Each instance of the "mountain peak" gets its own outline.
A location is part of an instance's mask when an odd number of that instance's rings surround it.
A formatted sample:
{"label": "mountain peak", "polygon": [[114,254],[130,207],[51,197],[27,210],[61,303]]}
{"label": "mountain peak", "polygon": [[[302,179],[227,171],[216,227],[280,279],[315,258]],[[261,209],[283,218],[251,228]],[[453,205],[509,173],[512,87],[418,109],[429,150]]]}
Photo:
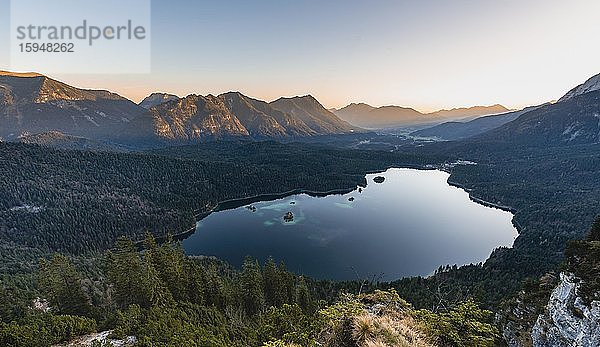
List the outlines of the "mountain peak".
{"label": "mountain peak", "polygon": [[116,94],[102,90],[89,90],[77,88],[36,73],[11,73],[3,71],[0,76],[0,137],[6,139],[13,139],[25,134],[36,134],[54,131],[59,131],[67,135],[95,138],[106,138],[116,133],[127,123],[145,111],[132,102]]}
{"label": "mountain peak", "polygon": [[149,109],[160,104],[174,100],[178,100],[180,98],[173,94],[164,93],[160,92],[154,92],[142,100],[138,105],[146,109]]}
{"label": "mountain peak", "polygon": [[598,74],[593,76],[581,84],[572,89],[557,101],[560,102],[565,101],[579,95],[598,90],[600,90],[600,74]]}
{"label": "mountain peak", "polygon": [[334,110],[336,111],[347,112],[354,112],[363,111],[367,112],[372,110],[376,108],[368,104],[364,103],[360,102],[362,103],[352,103],[342,108]]}
{"label": "mountain peak", "polygon": [[309,94],[305,94],[307,95],[298,96],[286,97],[281,97],[273,102],[278,102],[284,100],[292,101],[311,102],[315,102],[320,104],[317,99],[313,96]]}
{"label": "mountain peak", "polygon": [[358,130],[327,109],[315,98],[311,95],[303,95],[305,96],[283,97],[278,99],[270,103],[272,107],[280,111],[291,115],[299,119],[318,133],[343,133]]}

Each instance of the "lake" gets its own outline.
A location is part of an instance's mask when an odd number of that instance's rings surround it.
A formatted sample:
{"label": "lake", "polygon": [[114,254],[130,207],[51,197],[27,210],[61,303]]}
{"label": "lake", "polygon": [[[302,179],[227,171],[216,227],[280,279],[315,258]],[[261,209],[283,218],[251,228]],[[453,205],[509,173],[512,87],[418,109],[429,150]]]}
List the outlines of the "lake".
{"label": "lake", "polygon": [[[346,194],[337,194],[318,197],[305,194],[297,194],[269,201],[262,201],[212,213],[198,222],[196,232],[183,241],[184,250],[190,255],[212,255],[239,267],[247,254],[262,261],[272,256],[277,262],[284,261],[290,271],[320,279],[342,280],[365,279],[395,280],[403,277],[430,274],[443,264],[460,265],[485,261],[494,248],[512,245],[518,233],[512,224],[512,213],[481,205],[470,200],[468,193],[447,183],[448,173],[435,170],[390,169],[384,172],[366,175],[368,185]],[[286,221],[284,217],[289,211],[294,219]],[[375,183],[376,177],[384,177],[383,183]]]}

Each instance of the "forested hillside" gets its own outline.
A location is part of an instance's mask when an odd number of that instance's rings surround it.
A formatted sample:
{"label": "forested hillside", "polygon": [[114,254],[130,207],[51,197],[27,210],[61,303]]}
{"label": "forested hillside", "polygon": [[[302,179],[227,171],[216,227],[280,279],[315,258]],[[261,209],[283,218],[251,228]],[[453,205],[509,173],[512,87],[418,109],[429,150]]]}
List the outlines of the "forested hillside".
{"label": "forested hillside", "polygon": [[101,258],[102,269],[95,278],[85,277],[65,255],[55,254],[51,259],[42,260],[37,274],[42,300],[52,310],[48,312],[22,307],[6,290],[0,298],[0,345],[46,347],[78,336],[110,328],[112,338],[132,337],[139,346],[330,346],[462,346],[466,345],[493,346],[499,337],[497,328],[492,323],[491,312],[482,310],[472,301],[466,301],[444,312],[416,310],[393,291],[356,295],[338,292],[327,282],[318,283],[288,272],[283,264],[275,264],[271,259],[262,265],[248,257],[239,273],[214,260],[185,257],[179,245],[168,243],[159,246],[150,235],[145,239],[145,252],[138,252],[130,240],[120,238],[115,248]]}
{"label": "forested hillside", "polygon": [[[497,307],[501,301],[518,291],[526,278],[538,278],[549,271],[556,269],[563,259],[566,244],[571,240],[584,238],[589,227],[600,212],[600,182],[597,178],[600,173],[600,145],[588,145],[544,148],[536,147],[518,147],[505,143],[480,143],[476,146],[465,141],[433,144],[418,148],[415,153],[449,155],[476,162],[477,165],[459,165],[449,168],[451,174],[449,181],[468,190],[473,197],[511,208],[514,214],[514,223],[519,230],[519,235],[512,248],[500,248],[483,264],[467,266],[460,268],[444,268],[439,275],[427,279],[419,278],[404,279],[394,284],[401,295],[411,302],[420,306],[431,307],[442,301],[449,302],[473,295],[492,307]],[[408,147],[402,149],[413,152]]]}
{"label": "forested hillside", "polygon": [[[131,304],[138,304],[122,317],[140,317],[129,323],[121,323],[106,313],[115,310],[106,305],[108,287],[116,288],[119,277],[111,276],[110,259],[101,254],[112,247],[121,235],[140,241],[148,231],[158,237],[182,232],[194,226],[196,214],[210,210],[220,201],[266,193],[283,192],[301,188],[316,191],[351,188],[364,183],[364,173],[392,167],[438,167],[451,172],[450,182],[468,189],[474,197],[512,208],[520,234],[513,248],[496,250],[484,264],[456,267],[441,267],[436,275],[428,278],[410,278],[391,283],[362,282],[340,283],[305,281],[316,302],[335,303],[339,290],[354,292],[393,289],[416,308],[439,312],[460,308],[471,297],[486,308],[496,308],[519,290],[528,278],[535,279],[559,265],[567,241],[582,238],[600,208],[597,176],[600,171],[600,149],[595,145],[542,148],[517,148],[501,143],[487,143],[475,148],[464,143],[434,144],[420,147],[401,148],[402,152],[349,150],[316,145],[266,142],[223,142],[195,146],[175,147],[143,153],[117,153],[56,150],[33,145],[0,143],[0,205],[0,229],[2,276],[0,289],[10,301],[0,305],[7,320],[17,319],[17,325],[4,325],[4,336],[34,332],[56,324],[69,326],[70,333],[54,338],[63,339],[94,330],[114,327],[126,334],[153,339],[167,332],[156,330],[157,320],[167,317],[195,339],[199,334],[225,345],[240,337],[218,329],[225,323],[206,323],[203,319],[186,326],[189,317],[215,317],[211,322],[226,322],[237,329],[240,317],[229,310],[207,313],[205,299],[181,299],[201,306],[187,306],[174,297],[182,294],[161,292],[161,287],[128,289],[145,296],[120,303],[111,291],[111,304],[128,311]],[[35,296],[41,295],[53,301],[56,283],[81,283],[82,292],[70,288],[67,292],[72,299],[86,298],[63,312],[62,308],[54,313],[81,313],[69,309],[83,310],[83,318],[48,315],[30,315],[28,307]],[[236,272],[221,262],[193,259],[184,261],[183,267],[206,266],[229,279]],[[35,280],[35,271],[60,267],[50,273],[72,276],[62,280]],[[303,323],[307,317],[297,314],[302,308],[286,307],[286,312],[272,311],[266,303],[260,311],[275,314],[292,314]],[[146,258],[138,258],[143,276],[164,276],[146,266]],[[458,158],[475,161],[478,165],[450,165]],[[309,329],[315,340],[321,328],[293,326],[293,330]],[[151,300],[165,300],[177,306],[151,306]],[[39,258],[48,259],[55,250],[68,255],[38,263]],[[296,341],[280,331],[268,338]],[[417,330],[430,336],[441,335],[420,326]],[[127,276],[144,283],[133,270]],[[236,294],[240,289],[228,284],[229,291]],[[129,253],[129,263],[139,262]],[[213,286],[206,278],[197,282]],[[258,328],[253,322],[248,329],[254,331]],[[193,285],[185,281],[179,289]]]}
{"label": "forested hillside", "polygon": [[[2,271],[17,272],[32,267],[41,253],[57,251],[78,255],[109,249],[120,235],[140,240],[147,230],[158,236],[181,233],[194,227],[196,215],[210,210],[220,201],[269,193],[279,193],[301,188],[314,191],[328,191],[334,189],[351,189],[364,182],[365,172],[393,166],[420,166],[443,159],[384,153],[363,152],[295,144],[284,145],[275,143],[225,143],[177,148],[155,154],[134,154],[55,150],[31,145],[0,143],[0,239]],[[188,158],[174,158],[175,153]]]}

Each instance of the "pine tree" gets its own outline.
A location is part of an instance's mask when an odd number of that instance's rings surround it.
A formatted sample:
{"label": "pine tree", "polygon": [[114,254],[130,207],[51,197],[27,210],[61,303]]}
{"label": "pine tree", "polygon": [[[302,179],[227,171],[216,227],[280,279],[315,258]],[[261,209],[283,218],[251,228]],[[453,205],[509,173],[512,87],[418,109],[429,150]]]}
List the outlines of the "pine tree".
{"label": "pine tree", "polygon": [[[145,247],[143,265],[142,282],[145,295],[144,300],[148,306],[163,306],[174,302],[172,294],[163,280],[166,273],[171,273],[169,261],[171,259],[168,248],[167,250],[168,245],[159,247],[151,234],[146,234]],[[174,278],[170,280],[179,281]]]}
{"label": "pine tree", "polygon": [[279,276],[281,283],[280,294],[284,303],[291,303],[296,302],[296,280],[294,274],[288,271],[284,263],[285,262],[280,262],[278,268]]}
{"label": "pine tree", "polygon": [[205,279],[206,283],[205,288],[205,295],[204,299],[207,306],[212,306],[223,309],[226,305],[227,301],[226,291],[225,288],[225,284],[216,267],[214,264],[210,264],[207,269],[205,275]]}
{"label": "pine tree", "polygon": [[590,241],[600,241],[600,217],[599,215],[592,226],[590,233],[588,238],[589,238]]}
{"label": "pine tree", "polygon": [[142,281],[144,292],[143,303],[147,306],[164,306],[173,303],[174,301],[171,293],[163,282],[152,261],[152,257],[147,253],[143,263]]}
{"label": "pine tree", "polygon": [[243,306],[247,314],[252,315],[256,314],[261,311],[264,306],[263,279],[260,267],[257,261],[250,258],[246,258],[243,264],[241,278],[241,290]]}
{"label": "pine tree", "polygon": [[13,299],[5,288],[1,282],[0,285],[0,322],[10,322],[13,318],[13,312],[12,305]]}
{"label": "pine tree", "polygon": [[181,300],[188,296],[186,293],[189,290],[185,287],[184,274],[184,264],[188,261],[185,256],[184,252],[179,243],[176,244],[171,241],[165,243],[158,248],[151,235],[148,236],[150,242],[154,243],[154,247],[152,248],[153,256],[153,263],[163,282],[168,288],[176,300]]}
{"label": "pine tree", "polygon": [[61,254],[55,254],[49,262],[43,258],[40,262],[40,270],[38,278],[40,288],[51,305],[58,309],[61,314],[78,315],[89,315],[91,308],[90,300],[83,290],[81,283],[81,276],[69,258]]}
{"label": "pine tree", "polygon": [[296,290],[297,303],[303,310],[303,311],[307,313],[313,310],[312,303],[311,295],[305,280],[304,277],[300,276]]}
{"label": "pine tree", "polygon": [[142,263],[139,255],[132,241],[126,238],[119,238],[116,244],[115,250],[107,253],[108,265],[108,277],[114,291],[113,296],[118,306],[122,308],[126,308],[130,305],[137,304],[141,306],[146,304],[145,299],[143,296],[144,290],[141,277],[142,271]]}
{"label": "pine tree", "polygon": [[205,297],[206,295],[206,275],[202,267],[201,267],[192,260],[185,261],[183,271],[185,275],[182,279],[182,285],[185,289],[185,295],[184,300],[197,304],[207,304]]}
{"label": "pine tree", "polygon": [[272,258],[269,258],[265,264],[263,272],[264,282],[264,291],[265,301],[268,306],[272,306],[279,307],[285,302],[284,298],[285,294],[283,291],[283,284],[277,266]]}

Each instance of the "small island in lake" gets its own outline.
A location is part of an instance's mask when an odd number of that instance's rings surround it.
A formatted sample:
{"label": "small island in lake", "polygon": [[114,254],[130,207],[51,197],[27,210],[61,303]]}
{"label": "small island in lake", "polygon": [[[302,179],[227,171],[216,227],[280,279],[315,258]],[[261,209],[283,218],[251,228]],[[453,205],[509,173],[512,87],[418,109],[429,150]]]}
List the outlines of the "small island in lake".
{"label": "small island in lake", "polygon": [[353,197],[351,197],[347,200],[351,202],[355,200],[355,198]]}
{"label": "small island in lake", "polygon": [[385,181],[385,177],[381,176],[378,176],[376,177],[372,180],[376,183],[383,183]]}
{"label": "small island in lake", "polygon": [[289,222],[293,221],[294,217],[294,216],[292,212],[288,212],[284,215],[283,220],[284,218],[284,222]]}
{"label": "small island in lake", "polygon": [[246,209],[252,211],[252,212],[256,212],[257,208],[255,206],[251,205],[247,206],[246,205]]}

